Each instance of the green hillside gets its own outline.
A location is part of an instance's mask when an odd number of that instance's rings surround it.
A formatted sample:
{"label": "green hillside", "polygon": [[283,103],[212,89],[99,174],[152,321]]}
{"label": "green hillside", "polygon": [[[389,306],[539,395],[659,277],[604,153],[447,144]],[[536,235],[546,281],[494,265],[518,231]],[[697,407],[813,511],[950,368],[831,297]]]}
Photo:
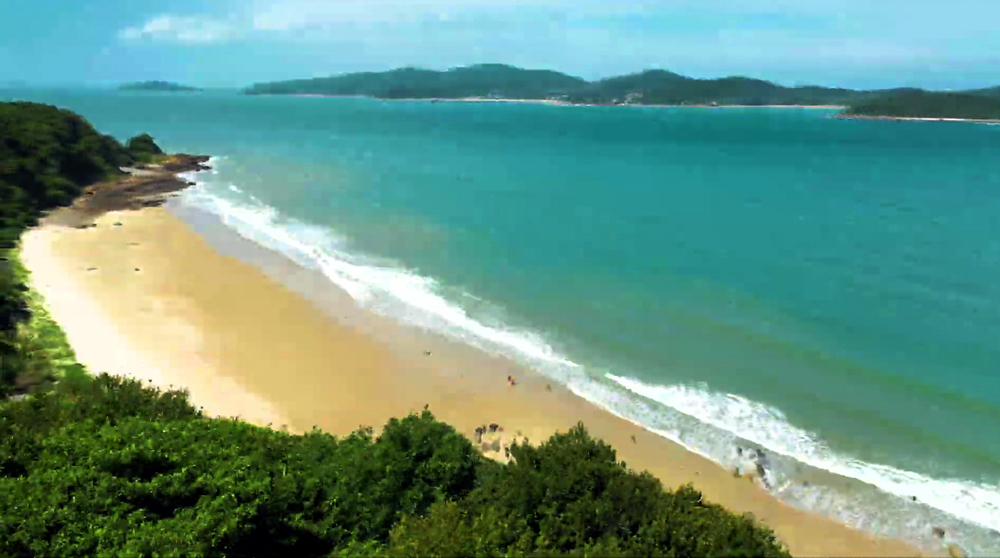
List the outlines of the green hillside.
{"label": "green hillside", "polygon": [[734,105],[820,105],[843,104],[855,99],[865,93],[845,89],[827,88],[817,86],[789,88],[762,80],[743,77],[729,77],[717,79],[695,79],[660,70],[653,70],[640,73],[607,79],[592,83],[580,91],[570,96],[570,101],[584,103],[623,103],[677,105],[700,105],[705,104]]}
{"label": "green hillside", "polygon": [[100,134],[84,119],[72,112],[47,105],[23,102],[0,102],[0,275],[0,398],[38,384],[56,379],[56,368],[48,361],[49,350],[39,344],[52,328],[48,320],[33,316],[25,281],[26,273],[17,262],[14,248],[22,231],[35,223],[45,211],[72,202],[85,186],[119,173],[119,167],[148,156],[149,151],[159,149],[146,134],[133,139],[127,149],[112,137]]}
{"label": "green hillside", "polygon": [[[455,99],[471,97],[509,99],[553,99],[575,104],[623,105],[795,105],[799,106],[818,105],[850,106],[866,112],[881,107],[898,111],[900,99],[910,99],[906,104],[923,116],[932,116],[942,112],[968,118],[979,118],[971,114],[991,114],[987,106],[980,101],[942,98],[925,105],[911,100],[926,92],[918,89],[906,88],[867,91],[817,86],[786,87],[764,80],[735,76],[716,79],[695,79],[664,70],[652,70],[590,82],[554,71],[526,70],[507,65],[489,64],[438,71],[410,68],[379,72],[353,73],[330,77],[255,84],[243,92],[252,95],[273,94],[353,95],[385,99]],[[968,96],[1000,98],[1000,87],[963,92]]]}
{"label": "green hillside", "polygon": [[355,73],[332,77],[256,84],[246,90],[247,94],[295,94],[358,95],[389,99],[405,99],[488,97],[539,99],[571,92],[586,84],[584,80],[556,72],[544,70],[525,70],[504,65],[492,64],[457,68],[442,72],[413,68],[405,68],[384,72]]}
{"label": "green hillside", "polygon": [[929,118],[952,118],[994,120],[1000,119],[1000,96],[992,97],[969,93],[950,93],[913,90],[876,97],[853,105],[846,111],[846,115]]}

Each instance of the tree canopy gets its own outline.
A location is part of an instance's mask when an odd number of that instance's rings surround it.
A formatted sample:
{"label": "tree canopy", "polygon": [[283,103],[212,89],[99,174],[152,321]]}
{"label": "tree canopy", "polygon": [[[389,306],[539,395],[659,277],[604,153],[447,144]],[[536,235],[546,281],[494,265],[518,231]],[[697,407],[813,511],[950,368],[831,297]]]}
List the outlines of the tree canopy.
{"label": "tree canopy", "polygon": [[[852,106],[847,110],[848,115],[926,118],[952,118],[994,120],[1000,119],[1000,96],[991,97],[985,94],[929,92],[918,90],[911,90],[875,98]],[[992,90],[982,90],[987,94]]]}
{"label": "tree canopy", "polygon": [[652,475],[630,473],[611,447],[590,437],[581,425],[538,446],[513,446],[514,462],[505,466],[482,457],[465,437],[427,412],[389,421],[377,438],[366,428],[342,439],[317,431],[298,436],[227,419],[209,419],[190,406],[184,393],[159,391],[130,380],[101,376],[93,380],[69,383],[29,399],[0,404],[0,556],[298,556],[558,556],[788,556],[769,530],[707,502],[690,485],[669,492]]}
{"label": "tree canopy", "polygon": [[0,397],[15,388],[17,377],[23,374],[28,363],[18,351],[18,327],[31,316],[25,300],[27,289],[10,252],[24,228],[34,224],[44,211],[69,203],[79,195],[84,187],[118,173],[120,167],[162,152],[148,135],[137,136],[128,142],[135,152],[123,146],[114,137],[100,134],[84,119],[73,112],[47,105],[24,102],[0,102],[0,249],[3,253],[0,262]]}
{"label": "tree canopy", "polygon": [[[817,86],[786,87],[765,80],[736,76],[713,79],[696,79],[665,70],[652,70],[589,82],[579,78],[548,70],[528,70],[501,64],[485,64],[440,71],[413,68],[404,68],[383,72],[350,73],[336,76],[255,84],[244,91],[248,94],[302,94],[367,96],[384,99],[411,99],[486,97],[513,99],[556,99],[579,104],[716,105],[857,105],[877,98],[921,90],[897,89],[867,91]],[[970,95],[997,97],[999,88],[992,88],[965,92]]]}

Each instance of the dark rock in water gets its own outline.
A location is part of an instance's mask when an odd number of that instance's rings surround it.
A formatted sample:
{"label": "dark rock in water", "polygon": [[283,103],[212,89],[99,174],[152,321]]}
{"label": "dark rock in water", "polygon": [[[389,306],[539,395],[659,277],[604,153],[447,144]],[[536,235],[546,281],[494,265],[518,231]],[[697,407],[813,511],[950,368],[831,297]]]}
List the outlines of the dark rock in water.
{"label": "dark rock in water", "polygon": [[932,530],[933,535],[940,539],[943,539],[946,533],[944,529],[940,527],[933,527]]}
{"label": "dark rock in water", "polygon": [[424,351],[424,355],[427,356],[429,356],[433,353],[430,351]]}
{"label": "dark rock in water", "polygon": [[197,185],[197,183],[192,181],[188,181],[186,185],[193,186]]}
{"label": "dark rock in water", "polygon": [[489,426],[489,432],[495,432],[498,430],[499,426],[499,425],[495,423],[491,423]]}
{"label": "dark rock in water", "polygon": [[139,270],[140,272],[140,268],[134,268],[134,271],[138,272]]}
{"label": "dark rock in water", "polygon": [[93,267],[89,267],[91,268],[87,268],[87,271],[94,271],[98,269],[99,268]]}
{"label": "dark rock in water", "polygon": [[122,223],[120,222],[116,222],[115,221],[114,226],[120,226],[118,227],[122,226]]}

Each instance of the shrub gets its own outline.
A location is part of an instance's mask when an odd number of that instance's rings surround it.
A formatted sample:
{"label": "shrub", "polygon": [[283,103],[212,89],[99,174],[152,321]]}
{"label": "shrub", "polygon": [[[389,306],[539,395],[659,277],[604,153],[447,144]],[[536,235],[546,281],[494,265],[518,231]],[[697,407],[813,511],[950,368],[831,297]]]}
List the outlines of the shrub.
{"label": "shrub", "polygon": [[152,160],[154,156],[163,154],[163,152],[150,135],[145,133],[129,139],[126,145],[129,155],[136,160],[144,162],[148,162]]}

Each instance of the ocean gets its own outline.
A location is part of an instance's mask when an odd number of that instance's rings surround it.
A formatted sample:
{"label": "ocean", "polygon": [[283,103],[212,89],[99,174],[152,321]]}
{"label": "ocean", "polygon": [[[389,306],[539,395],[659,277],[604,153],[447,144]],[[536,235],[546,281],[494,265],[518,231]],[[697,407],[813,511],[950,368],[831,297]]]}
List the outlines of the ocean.
{"label": "ocean", "polygon": [[213,172],[198,174],[180,202],[215,214],[241,234],[322,273],[367,308],[516,359],[611,412],[661,434],[729,468],[742,464],[737,447],[760,449],[766,456],[768,488],[781,500],[872,532],[940,549],[930,530],[937,525],[974,555],[1000,551],[1000,127],[961,123],[842,121],[829,110],[774,108],[722,109],[546,106],[529,104],[392,102],[364,99],[242,96],[229,91],[185,95],[91,90],[0,90],[0,99],[32,100],[70,108],[121,140],[148,131],[165,150],[213,155]]}

